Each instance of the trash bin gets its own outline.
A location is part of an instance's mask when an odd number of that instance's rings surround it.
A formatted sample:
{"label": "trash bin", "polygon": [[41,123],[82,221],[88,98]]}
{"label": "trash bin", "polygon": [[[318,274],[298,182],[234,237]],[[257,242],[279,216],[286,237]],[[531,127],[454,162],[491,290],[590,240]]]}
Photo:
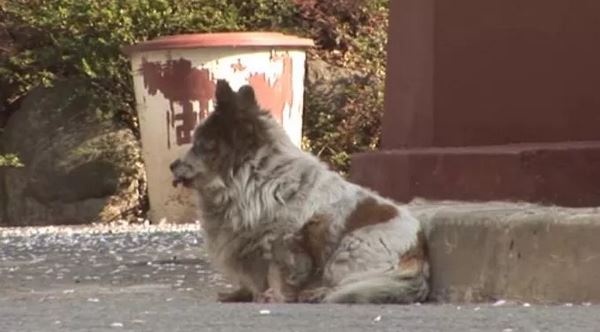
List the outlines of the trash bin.
{"label": "trash bin", "polygon": [[259,104],[276,118],[296,145],[300,146],[301,136],[305,62],[305,49],[314,45],[312,40],[278,33],[245,32],[241,33],[223,33],[189,34],[162,37],[123,48],[123,52],[130,57],[141,136],[143,158],[147,174],[150,205],[149,218],[154,222],[165,220],[176,223],[191,222],[199,219],[196,194],[185,188],[171,186],[172,177],[168,167],[171,162],[182,155],[191,145],[193,132],[198,123],[213,110],[216,79],[226,79],[235,90],[246,84],[253,86]]}

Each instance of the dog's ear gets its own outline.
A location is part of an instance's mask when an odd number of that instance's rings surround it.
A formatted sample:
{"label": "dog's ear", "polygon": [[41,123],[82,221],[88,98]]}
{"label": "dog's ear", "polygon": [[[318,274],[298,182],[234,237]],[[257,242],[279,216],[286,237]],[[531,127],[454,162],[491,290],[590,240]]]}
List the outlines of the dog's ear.
{"label": "dog's ear", "polygon": [[[224,105],[231,104],[235,99],[235,92],[231,88],[229,84],[226,80],[221,79],[217,80],[215,96],[217,105]],[[219,110],[218,106],[216,110]]]}
{"label": "dog's ear", "polygon": [[255,110],[259,107],[258,106],[255,95],[254,89],[249,85],[244,85],[238,90],[238,94],[241,105],[243,109],[250,110]]}

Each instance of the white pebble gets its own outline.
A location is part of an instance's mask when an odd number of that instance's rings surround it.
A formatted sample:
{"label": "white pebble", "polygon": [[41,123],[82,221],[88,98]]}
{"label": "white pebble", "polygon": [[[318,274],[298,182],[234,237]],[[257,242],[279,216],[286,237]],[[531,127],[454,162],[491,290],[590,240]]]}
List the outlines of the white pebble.
{"label": "white pebble", "polygon": [[506,304],[506,300],[500,300],[496,301],[493,305],[494,306],[501,306],[505,304]]}
{"label": "white pebble", "polygon": [[259,311],[259,314],[263,315],[267,315],[271,314],[271,311],[267,309],[263,309]]}
{"label": "white pebble", "polygon": [[110,326],[115,328],[119,327],[119,328],[124,326],[123,323],[117,322],[115,322],[110,325]]}
{"label": "white pebble", "polygon": [[382,317],[383,316],[379,315],[373,319],[374,322],[378,322],[381,321]]}

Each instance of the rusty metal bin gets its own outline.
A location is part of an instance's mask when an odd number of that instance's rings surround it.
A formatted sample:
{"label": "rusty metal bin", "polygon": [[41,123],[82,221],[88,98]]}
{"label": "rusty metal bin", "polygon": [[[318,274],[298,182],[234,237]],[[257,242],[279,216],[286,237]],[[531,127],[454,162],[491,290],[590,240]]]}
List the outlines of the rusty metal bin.
{"label": "rusty metal bin", "polygon": [[197,124],[212,111],[216,79],[227,79],[234,90],[247,83],[254,87],[259,104],[275,116],[295,144],[300,145],[301,138],[305,61],[305,49],[314,45],[312,40],[278,33],[245,32],[241,33],[222,33],[190,34],[162,37],[130,46],[124,47],[123,51],[130,57],[141,136],[143,156],[147,173],[150,205],[149,217],[151,221],[158,222],[165,219],[170,222],[180,223],[198,220],[197,196],[188,189],[172,187],[168,165],[187,150],[191,144],[193,131]]}

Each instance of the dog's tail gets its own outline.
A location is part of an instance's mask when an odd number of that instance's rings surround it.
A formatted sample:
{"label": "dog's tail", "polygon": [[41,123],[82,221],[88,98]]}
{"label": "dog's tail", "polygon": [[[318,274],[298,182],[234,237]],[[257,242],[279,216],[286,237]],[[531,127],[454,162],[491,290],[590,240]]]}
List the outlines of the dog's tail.
{"label": "dog's tail", "polygon": [[427,261],[421,261],[409,268],[402,268],[385,271],[367,276],[362,276],[358,278],[351,278],[343,282],[330,293],[325,296],[323,302],[330,303],[388,303],[405,304],[425,301],[429,293],[429,267]]}

